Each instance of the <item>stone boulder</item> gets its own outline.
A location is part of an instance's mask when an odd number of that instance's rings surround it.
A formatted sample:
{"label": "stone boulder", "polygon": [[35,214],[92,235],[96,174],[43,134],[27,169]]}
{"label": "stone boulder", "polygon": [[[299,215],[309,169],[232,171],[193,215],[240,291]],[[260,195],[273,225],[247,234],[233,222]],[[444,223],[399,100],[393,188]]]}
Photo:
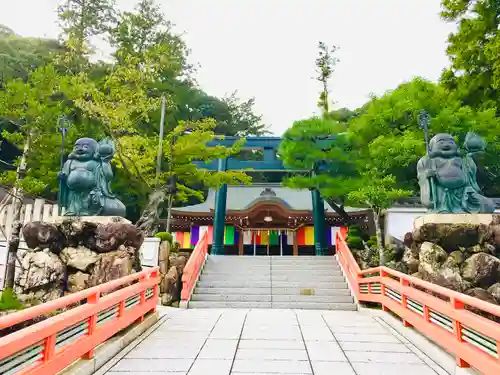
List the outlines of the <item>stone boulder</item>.
{"label": "stone boulder", "polygon": [[77,247],[68,247],[62,250],[60,257],[62,262],[68,266],[84,272],[86,272],[89,268],[91,266],[96,263],[99,257],[97,253],[94,252],[83,246],[79,246]]}
{"label": "stone boulder", "polygon": [[405,250],[402,261],[406,266],[408,270],[408,273],[411,274],[418,272],[419,262],[420,264],[419,255],[419,250],[415,251],[415,250],[409,247],[408,246]]}
{"label": "stone boulder", "polygon": [[104,283],[130,275],[133,271],[134,262],[135,262],[134,256],[127,251],[116,251],[103,254],[100,255],[99,258],[90,270],[90,276],[87,282],[87,286],[90,287],[96,286]]}
{"label": "stone boulder", "polygon": [[500,282],[498,282],[489,287],[487,291],[495,298],[498,303],[500,303]]}
{"label": "stone boulder", "polygon": [[29,249],[38,250],[49,249],[55,253],[59,253],[66,245],[66,241],[64,236],[58,228],[57,226],[51,223],[37,221],[35,222],[30,222],[25,225],[22,230],[25,241]]}
{"label": "stone boulder", "polygon": [[477,253],[465,260],[462,271],[463,278],[468,281],[473,285],[484,289],[488,288],[500,280],[500,259],[499,259],[492,255],[484,253]]}
{"label": "stone boulder", "polygon": [[131,247],[137,249],[139,249],[144,240],[144,233],[132,224],[122,223],[110,223],[103,225],[98,225],[95,235],[95,250],[98,252],[107,252],[117,250],[120,246]]}
{"label": "stone boulder", "polygon": [[72,293],[78,292],[88,288],[88,283],[90,276],[89,274],[79,271],[75,273],[68,276],[68,291]]}
{"label": "stone boulder", "polygon": [[186,265],[189,258],[189,256],[178,254],[173,254],[169,256],[169,266],[175,266],[179,275],[182,275],[184,268]]}
{"label": "stone boulder", "polygon": [[426,223],[413,230],[412,235],[414,241],[418,243],[429,242],[436,244],[442,247],[446,252],[450,253],[461,248],[469,248],[479,244],[485,243],[492,235],[489,226],[484,224],[473,224],[461,223],[457,224],[435,223]]}
{"label": "stone boulder", "polygon": [[160,292],[162,293],[161,300],[162,305],[166,306],[170,306],[173,302],[178,300],[178,296],[180,289],[180,281],[179,274],[176,266],[172,266],[167,273],[163,278],[160,285]]}
{"label": "stone boulder", "polygon": [[498,304],[498,303],[491,293],[481,288],[473,288],[466,291],[467,296],[468,295],[482,300],[493,304]]}
{"label": "stone boulder", "polygon": [[26,224],[23,229],[23,235],[30,250],[19,249],[18,254],[21,270],[17,272],[15,291],[21,301],[29,300],[38,303],[57,298],[66,293],[72,293],[129,275],[135,271],[141,270],[140,253],[140,248],[144,239],[144,234],[126,219],[115,217],[57,217],[48,222],[31,222]]}
{"label": "stone boulder", "polygon": [[21,268],[16,276],[14,289],[16,294],[21,302],[28,305],[42,303],[61,297],[63,293],[63,289],[65,272],[65,267],[57,255],[51,252],[47,250],[32,252],[25,252],[21,260]]}
{"label": "stone boulder", "polygon": [[38,252],[27,252],[22,259],[21,264],[21,269],[16,278],[15,284],[20,287],[27,290],[42,287],[51,283],[60,282],[64,279],[65,271],[65,267],[57,255],[46,250]]}
{"label": "stone boulder", "polygon": [[451,267],[451,261],[448,261],[448,253],[438,245],[428,242],[424,242],[421,247],[419,255],[419,262],[418,273],[421,279],[445,287],[462,292],[468,289],[470,285],[467,281],[462,278],[459,267],[455,266]]}

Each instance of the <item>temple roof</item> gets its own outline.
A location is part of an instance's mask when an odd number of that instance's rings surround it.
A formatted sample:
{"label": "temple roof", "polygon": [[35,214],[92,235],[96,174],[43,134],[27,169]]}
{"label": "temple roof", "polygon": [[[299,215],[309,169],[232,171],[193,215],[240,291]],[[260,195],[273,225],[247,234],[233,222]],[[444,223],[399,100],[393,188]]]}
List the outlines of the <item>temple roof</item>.
{"label": "temple roof", "polygon": [[[312,199],[310,190],[297,190],[281,186],[280,184],[263,183],[259,184],[236,186],[228,186],[226,209],[228,211],[238,211],[247,209],[259,202],[275,202],[282,205],[291,211],[312,211]],[[206,201],[202,203],[194,205],[172,209],[173,214],[180,214],[195,213],[199,214],[206,213],[208,214],[214,211],[216,190],[210,188]],[[365,211],[365,208],[359,208],[345,207],[345,212],[356,212]],[[328,203],[324,202],[325,212],[335,214],[334,210]]]}

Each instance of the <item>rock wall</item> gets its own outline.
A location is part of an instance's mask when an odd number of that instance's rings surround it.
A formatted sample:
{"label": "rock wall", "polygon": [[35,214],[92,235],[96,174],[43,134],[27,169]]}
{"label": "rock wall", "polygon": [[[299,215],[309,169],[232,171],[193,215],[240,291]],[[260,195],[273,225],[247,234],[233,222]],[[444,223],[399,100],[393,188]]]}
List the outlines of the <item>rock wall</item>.
{"label": "rock wall", "polygon": [[53,222],[29,222],[23,228],[24,239],[28,246],[29,250],[19,250],[18,255],[20,266],[16,271],[15,291],[20,301],[28,305],[46,302],[60,297],[68,293],[72,293],[104,283],[130,274],[141,270],[139,250],[144,239],[143,233],[124,219],[116,217],[110,217],[105,220],[101,218],[95,220],[91,218],[61,218]]}
{"label": "rock wall", "polygon": [[[478,220],[472,220],[468,223],[438,223],[426,222],[405,235],[404,246],[391,248],[387,250],[389,261],[385,266],[447,288],[476,297],[495,304],[500,304],[500,215],[493,215],[491,222],[487,224]],[[369,249],[356,250],[352,252],[361,268],[365,269],[376,265],[378,258],[377,250]]]}
{"label": "rock wall", "polygon": [[160,297],[162,305],[169,306],[179,301],[182,287],[182,276],[184,268],[189,258],[190,254],[188,253],[176,252],[172,251],[172,245],[167,241],[163,241],[160,245],[159,261],[160,275],[161,279],[160,284]]}

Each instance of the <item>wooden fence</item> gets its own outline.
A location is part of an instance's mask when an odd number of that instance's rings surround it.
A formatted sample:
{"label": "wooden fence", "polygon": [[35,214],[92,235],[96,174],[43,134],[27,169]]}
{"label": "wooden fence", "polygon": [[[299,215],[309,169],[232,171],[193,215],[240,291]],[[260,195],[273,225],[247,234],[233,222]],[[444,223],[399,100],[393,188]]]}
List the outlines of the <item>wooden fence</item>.
{"label": "wooden fence", "polygon": [[56,374],[80,358],[91,359],[96,347],[123,329],[138,321],[142,321],[147,313],[156,310],[159,293],[159,271],[157,267],[131,275],[21,311],[0,318],[0,331],[53,312],[60,309],[69,308],[68,310],[25,328],[0,338],[0,374],[21,375],[47,375]]}
{"label": "wooden fence", "polygon": [[[58,216],[58,205],[56,204],[49,203],[43,199],[35,199],[34,204],[25,204],[21,206],[20,221],[24,224],[33,221],[46,221],[53,217]],[[4,209],[0,211],[0,240],[8,240],[11,230],[15,215],[12,204],[8,204]]]}

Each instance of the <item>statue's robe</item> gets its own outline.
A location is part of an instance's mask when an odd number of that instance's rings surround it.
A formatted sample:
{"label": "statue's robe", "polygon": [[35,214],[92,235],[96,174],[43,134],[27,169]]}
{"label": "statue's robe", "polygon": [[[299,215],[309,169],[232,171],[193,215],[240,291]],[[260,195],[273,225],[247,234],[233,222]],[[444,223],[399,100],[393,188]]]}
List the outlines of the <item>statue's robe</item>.
{"label": "statue's robe", "polygon": [[86,162],[79,162],[87,164],[87,168],[72,169],[72,163],[79,161],[70,159],[65,164],[63,168],[63,172],[69,185],[65,187],[63,204],[67,208],[65,216],[120,216],[124,217],[126,214],[126,209],[122,202],[117,199],[115,195],[111,193],[110,184],[113,175],[109,163],[93,160]]}
{"label": "statue's robe", "polygon": [[[477,166],[469,154],[463,159],[458,156],[451,158],[434,157],[432,158],[426,155],[418,161],[417,169],[422,203],[432,211],[439,213],[493,213],[495,207],[492,200],[481,195],[481,192],[476,179]],[[436,171],[435,177],[427,177],[427,171],[432,170]]]}

